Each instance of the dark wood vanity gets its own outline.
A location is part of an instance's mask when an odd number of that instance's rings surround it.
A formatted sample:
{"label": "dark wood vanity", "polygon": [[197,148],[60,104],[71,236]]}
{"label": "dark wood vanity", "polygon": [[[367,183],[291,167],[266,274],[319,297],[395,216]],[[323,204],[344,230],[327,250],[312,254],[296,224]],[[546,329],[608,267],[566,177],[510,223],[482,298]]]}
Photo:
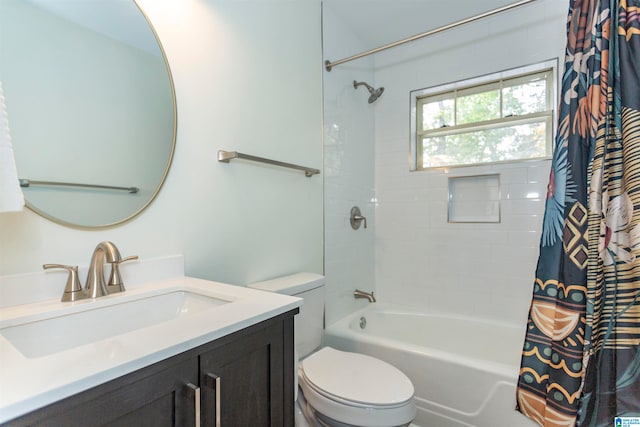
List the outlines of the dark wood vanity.
{"label": "dark wood vanity", "polygon": [[35,425],[58,426],[231,426],[235,427],[294,426],[294,361],[293,320],[298,308],[290,311],[115,379],[2,424],[2,426],[28,426]]}

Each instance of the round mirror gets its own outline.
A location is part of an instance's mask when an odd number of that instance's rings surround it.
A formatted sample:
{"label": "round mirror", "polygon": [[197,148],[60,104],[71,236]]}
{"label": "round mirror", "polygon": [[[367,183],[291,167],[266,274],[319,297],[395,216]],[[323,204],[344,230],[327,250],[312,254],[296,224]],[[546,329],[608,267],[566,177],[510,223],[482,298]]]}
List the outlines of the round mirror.
{"label": "round mirror", "polygon": [[131,219],[151,203],[160,189],[170,166],[175,145],[176,113],[173,84],[166,58],[152,27],[134,0],[0,0],[0,80],[3,86],[17,168],[27,206],[48,219],[69,226],[84,228],[108,227]]}

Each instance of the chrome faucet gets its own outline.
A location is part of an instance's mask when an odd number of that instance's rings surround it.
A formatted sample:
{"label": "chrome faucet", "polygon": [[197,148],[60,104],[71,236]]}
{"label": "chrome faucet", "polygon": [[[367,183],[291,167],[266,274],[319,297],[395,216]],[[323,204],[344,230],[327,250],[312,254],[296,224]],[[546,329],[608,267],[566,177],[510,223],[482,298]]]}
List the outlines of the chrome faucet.
{"label": "chrome faucet", "polygon": [[[138,256],[131,256],[126,258],[122,258],[118,249],[111,241],[103,241],[97,245],[92,255],[86,283],[86,291],[88,298],[96,298],[107,295],[111,293],[121,292],[125,290],[119,270],[119,264],[126,261],[138,259]],[[105,283],[104,270],[105,261],[111,264],[111,271],[108,284]]]}
{"label": "chrome faucet", "polygon": [[371,303],[375,303],[376,299],[373,291],[369,293],[356,289],[354,292],[354,298],[358,299],[361,298],[366,299]]}

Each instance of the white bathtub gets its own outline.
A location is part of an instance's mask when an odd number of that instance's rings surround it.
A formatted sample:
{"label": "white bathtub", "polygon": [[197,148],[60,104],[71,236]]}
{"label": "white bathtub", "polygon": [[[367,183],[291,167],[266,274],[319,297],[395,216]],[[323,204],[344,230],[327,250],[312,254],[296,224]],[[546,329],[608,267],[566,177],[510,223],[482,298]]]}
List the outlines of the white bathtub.
{"label": "white bathtub", "polygon": [[[455,427],[466,426],[489,427],[530,427],[537,426],[515,410],[515,389],[525,328],[469,318],[453,317],[426,314],[418,311],[376,303],[326,328],[325,333],[325,344],[339,349],[372,355],[393,364],[407,374],[414,384],[418,413],[414,425],[424,427]],[[363,318],[367,320],[363,329],[360,325]]]}

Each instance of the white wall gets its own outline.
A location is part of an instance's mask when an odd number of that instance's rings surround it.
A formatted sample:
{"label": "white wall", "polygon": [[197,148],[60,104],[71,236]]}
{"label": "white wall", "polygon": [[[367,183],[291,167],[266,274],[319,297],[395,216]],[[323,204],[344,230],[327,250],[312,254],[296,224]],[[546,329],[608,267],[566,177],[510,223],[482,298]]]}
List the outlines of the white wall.
{"label": "white wall", "polygon": [[[426,172],[409,172],[410,110],[410,91],[462,80],[564,56],[566,4],[557,0],[540,0],[532,4],[406,45],[377,55],[375,65],[375,84],[385,86],[386,90],[375,111],[375,183],[377,203],[376,212],[375,268],[376,286],[382,300],[455,314],[478,316],[521,323],[526,321],[535,270],[550,161],[516,163],[499,166],[453,168],[448,171]],[[501,224],[447,224],[447,177],[483,174],[499,173],[501,177]]]}
{"label": "white wall", "polygon": [[[364,304],[363,300],[355,301],[353,291],[357,288],[366,291],[374,290],[375,285],[373,264],[374,259],[375,207],[373,200],[375,196],[374,181],[374,112],[377,104],[367,104],[369,94],[364,87],[354,89],[352,80],[365,81],[373,86],[373,59],[369,58],[356,63],[346,64],[324,73],[324,133],[325,197],[325,265],[326,287],[326,323],[330,324]],[[323,4],[323,45],[324,59],[335,60],[348,56],[363,49],[364,45],[333,12],[331,8]],[[349,219],[352,206],[359,206],[363,216],[367,217],[367,230],[363,223],[357,231],[352,230]]]}
{"label": "white wall", "polygon": [[116,243],[124,256],[136,254],[143,258],[180,253],[185,254],[186,272],[190,275],[240,284],[298,271],[322,272],[322,176],[307,178],[301,173],[239,161],[226,164],[216,162],[217,149],[228,149],[320,168],[322,160],[321,130],[321,54],[320,3],[315,0],[139,0],[162,40],[173,74],[177,96],[178,130],[176,153],[166,184],[151,207],[131,222],[111,229],[94,231],[75,230],[54,224],[29,211],[0,214],[0,275],[39,271],[45,262],[87,265],[93,248],[100,241],[108,239]]}

